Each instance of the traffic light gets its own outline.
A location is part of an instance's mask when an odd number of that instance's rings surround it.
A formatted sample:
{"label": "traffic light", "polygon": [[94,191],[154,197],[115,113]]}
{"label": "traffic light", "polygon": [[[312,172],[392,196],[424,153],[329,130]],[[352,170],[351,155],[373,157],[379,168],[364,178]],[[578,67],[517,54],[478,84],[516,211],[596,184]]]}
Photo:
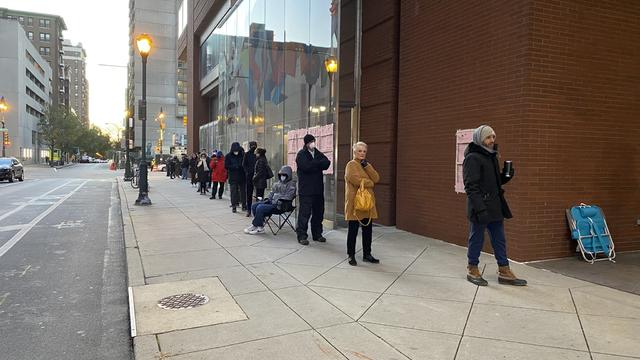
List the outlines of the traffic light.
{"label": "traffic light", "polygon": [[6,146],[10,146],[11,143],[10,143],[8,131],[4,131],[3,134],[3,144]]}
{"label": "traffic light", "polygon": [[186,114],[183,118],[183,124],[186,128],[187,124],[187,118]]}

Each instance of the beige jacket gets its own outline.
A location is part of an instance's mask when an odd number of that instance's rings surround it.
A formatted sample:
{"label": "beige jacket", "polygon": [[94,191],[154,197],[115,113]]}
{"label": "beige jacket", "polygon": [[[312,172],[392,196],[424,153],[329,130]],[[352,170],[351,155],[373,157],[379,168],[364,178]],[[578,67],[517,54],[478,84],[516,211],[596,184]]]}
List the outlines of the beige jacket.
{"label": "beige jacket", "polygon": [[[364,168],[362,166],[358,160],[352,160],[347,163],[345,171],[345,220],[361,220],[365,218],[377,219],[378,218],[375,195],[373,191],[375,184],[379,182],[380,178],[378,173],[370,163]],[[363,212],[359,211],[354,214],[354,200],[356,193],[360,186],[361,180],[364,180],[365,188],[371,193],[373,201],[373,208],[369,211]]]}

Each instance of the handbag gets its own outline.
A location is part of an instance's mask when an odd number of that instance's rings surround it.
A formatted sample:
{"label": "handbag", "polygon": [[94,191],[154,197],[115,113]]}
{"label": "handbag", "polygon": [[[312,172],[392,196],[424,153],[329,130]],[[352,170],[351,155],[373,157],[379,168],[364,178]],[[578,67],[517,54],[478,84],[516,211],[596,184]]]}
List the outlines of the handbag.
{"label": "handbag", "polygon": [[362,179],[359,187],[355,195],[354,200],[354,214],[357,220],[357,211],[369,211],[368,223],[363,224],[359,218],[358,221],[362,226],[368,226],[372,220],[370,214],[373,207],[373,198],[370,192],[365,188],[364,183],[364,179]]}
{"label": "handbag", "polygon": [[267,174],[266,179],[270,179],[274,177],[274,174],[270,166],[267,166]]}

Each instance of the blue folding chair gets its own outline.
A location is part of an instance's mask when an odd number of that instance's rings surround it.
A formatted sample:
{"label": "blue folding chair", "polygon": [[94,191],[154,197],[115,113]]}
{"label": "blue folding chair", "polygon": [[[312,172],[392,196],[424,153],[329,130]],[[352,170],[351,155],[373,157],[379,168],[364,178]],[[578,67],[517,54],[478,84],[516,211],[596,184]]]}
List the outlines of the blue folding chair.
{"label": "blue folding chair", "polygon": [[[571,231],[572,238],[578,242],[578,247],[584,260],[592,264],[597,261],[606,260],[614,262],[615,255],[614,244],[602,210],[598,206],[582,204],[566,210],[566,215]],[[606,256],[598,258],[599,254]]]}

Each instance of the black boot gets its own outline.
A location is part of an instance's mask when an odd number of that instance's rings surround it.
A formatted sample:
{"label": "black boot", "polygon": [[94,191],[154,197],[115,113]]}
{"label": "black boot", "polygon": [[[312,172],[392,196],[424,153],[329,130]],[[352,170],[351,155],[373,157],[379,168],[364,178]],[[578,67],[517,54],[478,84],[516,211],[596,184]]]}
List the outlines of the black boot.
{"label": "black boot", "polygon": [[354,256],[350,256],[349,259],[349,265],[353,266],[357,266],[357,262]]}
{"label": "black boot", "polygon": [[380,262],[379,260],[375,258],[370,254],[363,256],[363,260],[364,262],[368,262],[376,264]]}

